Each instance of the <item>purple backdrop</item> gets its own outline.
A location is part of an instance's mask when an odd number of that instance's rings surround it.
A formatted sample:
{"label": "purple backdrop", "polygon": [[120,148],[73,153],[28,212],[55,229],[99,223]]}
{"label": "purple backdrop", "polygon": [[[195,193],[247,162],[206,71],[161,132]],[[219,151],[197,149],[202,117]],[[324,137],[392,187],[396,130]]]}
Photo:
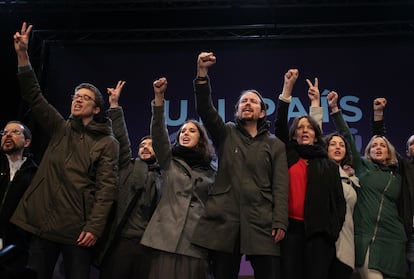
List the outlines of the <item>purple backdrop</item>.
{"label": "purple backdrop", "polygon": [[[413,47],[407,43],[387,46],[331,47],[308,48],[303,47],[277,48],[263,47],[231,47],[212,49],[217,57],[217,64],[210,69],[215,106],[220,109],[226,121],[233,119],[234,105],[240,92],[245,89],[255,88],[262,93],[269,105],[268,115],[269,121],[274,119],[274,104],[282,86],[284,73],[290,68],[299,68],[300,74],[294,92],[296,98],[289,117],[294,117],[308,111],[307,85],[304,79],[318,77],[324,106],[324,96],[327,90],[335,90],[339,93],[344,111],[351,128],[355,129],[356,139],[364,147],[370,136],[370,121],[372,114],[372,100],[376,97],[387,97],[388,103],[385,113],[388,135],[400,153],[404,151],[404,144],[409,135],[414,134],[413,127],[409,124],[402,124],[409,119],[413,98],[409,91],[411,87],[410,69],[414,63]],[[90,82],[96,85],[105,93],[107,87],[115,85],[118,80],[122,79],[127,81],[120,103],[124,107],[131,140],[135,153],[138,139],[149,133],[150,103],[153,97],[152,80],[165,75],[169,81],[166,97],[169,101],[167,107],[170,133],[175,132],[185,118],[197,118],[194,107],[192,81],[196,73],[196,58],[201,48],[152,48],[108,45],[99,47],[95,46],[51,47],[45,69],[43,87],[48,99],[65,115],[69,115],[70,105],[70,95],[75,85],[84,82]],[[326,133],[333,131],[333,127],[329,123],[329,116],[326,108],[324,129]]]}

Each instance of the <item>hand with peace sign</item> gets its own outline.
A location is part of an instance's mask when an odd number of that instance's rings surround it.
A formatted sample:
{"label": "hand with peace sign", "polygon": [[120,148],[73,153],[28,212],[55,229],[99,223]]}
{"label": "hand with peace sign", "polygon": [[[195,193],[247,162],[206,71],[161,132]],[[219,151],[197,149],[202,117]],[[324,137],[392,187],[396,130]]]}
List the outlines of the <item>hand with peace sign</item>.
{"label": "hand with peace sign", "polygon": [[28,53],[27,54],[29,39],[30,33],[33,27],[33,25],[28,26],[26,22],[23,22],[20,32],[16,32],[13,37],[14,41],[14,47],[17,55],[18,61],[18,66],[25,66],[30,64]]}
{"label": "hand with peace sign", "polygon": [[308,96],[311,102],[311,107],[320,107],[320,94],[318,86],[318,78],[315,78],[314,80],[314,84],[308,79],[306,79],[306,81],[309,86],[308,92]]}
{"label": "hand with peace sign", "polygon": [[123,86],[125,85],[126,81],[119,80],[115,88],[107,88],[107,92],[109,96],[109,100],[110,108],[115,108],[119,106],[119,101],[120,95],[122,91]]}

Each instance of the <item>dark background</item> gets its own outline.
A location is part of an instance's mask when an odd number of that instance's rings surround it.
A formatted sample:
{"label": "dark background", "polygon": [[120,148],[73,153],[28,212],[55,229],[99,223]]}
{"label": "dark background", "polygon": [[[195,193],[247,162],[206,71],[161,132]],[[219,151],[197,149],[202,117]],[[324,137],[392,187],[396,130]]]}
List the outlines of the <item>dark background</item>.
{"label": "dark background", "polygon": [[[16,62],[12,37],[24,21],[34,24],[29,53],[45,96],[65,116],[69,115],[71,93],[78,83],[87,81],[96,84],[105,94],[105,88],[116,84],[120,78],[128,81],[120,101],[126,113],[132,146],[136,154],[137,139],[149,132],[150,104],[153,94],[151,84],[154,79],[165,75],[169,81],[166,97],[170,102],[168,107],[171,120],[180,117],[180,101],[187,101],[187,118],[195,118],[192,81],[196,73],[196,57],[200,51],[214,51],[218,59],[217,64],[210,71],[215,105],[218,99],[225,100],[225,119],[232,120],[233,106],[241,90],[255,88],[270,100],[275,100],[282,87],[283,75],[288,68],[296,67],[301,71],[294,93],[306,111],[308,107],[306,78],[320,77],[320,90],[337,90],[342,98],[357,98],[353,105],[362,111],[361,120],[348,123],[355,132],[357,141],[364,147],[370,136],[370,118],[372,114],[372,99],[384,95],[389,101],[386,111],[388,135],[400,153],[404,153],[404,145],[409,135],[414,133],[412,118],[413,103],[414,23],[414,0],[243,0],[234,1],[138,0],[132,1],[50,0],[0,1],[0,69],[1,93],[0,127],[13,118],[22,120],[30,126],[34,135],[32,150],[39,162],[48,140],[47,134],[52,131],[41,131],[21,102],[16,77]],[[325,133],[333,130],[328,117],[324,125]],[[242,265],[241,275],[252,274],[247,265]],[[178,128],[178,124],[168,126],[171,133]],[[269,119],[273,121],[274,113],[270,112]],[[353,117],[352,113],[345,112],[346,116]]]}
{"label": "dark background", "polygon": [[[372,114],[372,99],[381,96],[389,98],[386,114],[388,134],[400,153],[404,152],[405,141],[414,130],[410,121],[413,104],[412,89],[412,67],[414,60],[414,1],[299,0],[293,1],[252,0],[240,1],[142,1],[103,1],[75,0],[29,1],[0,1],[0,75],[2,79],[2,107],[0,119],[1,128],[8,120],[17,119],[27,122],[34,132],[33,151],[38,159],[47,143],[47,131],[41,131],[21,103],[16,78],[16,60],[11,37],[24,20],[34,25],[29,54],[45,95],[66,117],[69,113],[70,95],[77,84],[87,81],[96,84],[104,94],[106,87],[114,86],[119,79],[128,80],[121,101],[126,112],[130,136],[135,154],[137,139],[149,132],[150,104],[153,95],[151,84],[155,78],[166,76],[170,82],[166,97],[170,100],[170,114],[172,119],[178,117],[180,100],[188,101],[188,118],[196,118],[191,80],[195,77],[197,55],[201,51],[215,51],[219,61],[211,70],[214,100],[224,99],[226,103],[226,120],[232,120],[233,106],[241,90],[255,88],[267,98],[275,100],[281,89],[284,72],[293,66],[301,71],[294,93],[307,110],[306,78],[320,77],[320,91],[327,89],[337,90],[341,96],[356,96],[360,99],[356,104],[363,112],[362,119],[349,125],[361,136],[363,147],[370,136],[369,120]],[[333,131],[330,124],[325,124],[325,132]],[[171,133],[178,128],[178,124],[169,128]],[[268,118],[273,121],[274,113]]]}

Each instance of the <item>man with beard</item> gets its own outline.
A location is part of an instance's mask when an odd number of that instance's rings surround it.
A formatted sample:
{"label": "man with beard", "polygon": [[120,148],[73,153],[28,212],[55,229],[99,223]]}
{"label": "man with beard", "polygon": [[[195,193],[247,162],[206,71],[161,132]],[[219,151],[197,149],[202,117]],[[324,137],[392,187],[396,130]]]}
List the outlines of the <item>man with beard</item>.
{"label": "man with beard", "polygon": [[132,158],[132,152],[123,110],[118,101],[125,81],[119,81],[116,88],[108,88],[110,109],[106,112],[112,121],[114,135],[120,144],[118,200],[114,219],[111,228],[111,232],[99,259],[101,268],[100,279],[133,278],[147,278],[150,265],[150,250],[139,242],[160,198],[161,190],[161,172],[152,145],[152,138],[148,136],[143,137],[139,142],[138,158]]}
{"label": "man with beard", "polygon": [[243,91],[236,105],[235,121],[226,123],[222,120],[212,103],[210,83],[207,75],[209,67],[215,64],[216,58],[212,52],[204,52],[198,55],[197,68],[197,77],[194,82],[196,98],[197,111],[206,128],[210,134],[218,154],[218,170],[215,182],[205,207],[205,213],[200,220],[193,236],[193,243],[200,246],[211,250],[212,270],[216,279],[238,278],[241,255],[245,254],[252,264],[255,278],[263,279],[272,278],[280,278],[280,242],[284,237],[288,224],[288,173],[285,146],[281,141],[269,132],[269,124],[266,120],[266,107],[263,99],[258,91],[251,89]]}
{"label": "man with beard", "polygon": [[14,244],[16,255],[11,261],[4,263],[0,266],[0,278],[17,278],[26,265],[29,238],[29,234],[16,226],[9,221],[17,206],[21,198],[28,187],[38,167],[29,154],[25,154],[25,149],[29,147],[31,142],[31,132],[27,126],[18,121],[9,121],[0,133],[1,137],[0,170],[0,250]]}

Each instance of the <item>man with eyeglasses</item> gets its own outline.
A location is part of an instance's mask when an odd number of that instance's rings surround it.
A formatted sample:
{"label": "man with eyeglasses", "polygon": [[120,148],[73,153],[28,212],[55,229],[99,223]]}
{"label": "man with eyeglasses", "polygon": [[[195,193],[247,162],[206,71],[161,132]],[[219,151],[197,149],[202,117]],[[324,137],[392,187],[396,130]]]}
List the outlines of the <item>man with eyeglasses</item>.
{"label": "man with eyeglasses", "polygon": [[76,87],[71,104],[71,116],[67,120],[52,106],[45,99],[30,64],[30,60],[27,52],[29,37],[32,27],[23,22],[21,30],[14,35],[14,43],[18,64],[18,78],[24,102],[30,107],[32,115],[45,131],[50,131],[50,141],[34,178],[18,206],[11,220],[14,224],[34,234],[31,242],[28,266],[37,272],[38,279],[51,278],[59,255],[62,254],[66,278],[89,279],[94,246],[103,234],[115,196],[119,150],[119,144],[113,136],[110,119],[98,117],[103,105],[103,96],[93,84],[83,83]]}
{"label": "man with eyeglasses", "polygon": [[5,249],[13,249],[17,256],[10,260],[0,265],[0,278],[4,279],[11,278],[23,278],[24,269],[27,263],[29,241],[30,235],[15,225],[10,223],[10,219],[16,208],[21,198],[28,187],[37,169],[37,166],[30,154],[26,154],[25,151],[30,145],[32,136],[28,127],[19,121],[9,121],[0,133],[1,139],[0,166],[0,250]]}

